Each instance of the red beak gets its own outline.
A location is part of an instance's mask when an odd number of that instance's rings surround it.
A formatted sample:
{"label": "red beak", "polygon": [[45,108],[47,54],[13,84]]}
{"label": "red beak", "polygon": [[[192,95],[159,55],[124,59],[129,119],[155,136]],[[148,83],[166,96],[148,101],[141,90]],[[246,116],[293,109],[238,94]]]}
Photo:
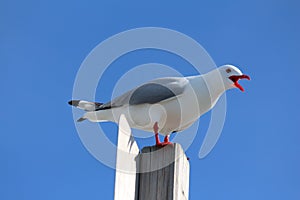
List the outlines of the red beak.
{"label": "red beak", "polygon": [[241,79],[246,79],[250,80],[250,77],[247,75],[232,75],[234,76],[230,76],[229,79],[233,82],[234,86],[240,89],[240,90],[244,92],[244,88],[237,82]]}

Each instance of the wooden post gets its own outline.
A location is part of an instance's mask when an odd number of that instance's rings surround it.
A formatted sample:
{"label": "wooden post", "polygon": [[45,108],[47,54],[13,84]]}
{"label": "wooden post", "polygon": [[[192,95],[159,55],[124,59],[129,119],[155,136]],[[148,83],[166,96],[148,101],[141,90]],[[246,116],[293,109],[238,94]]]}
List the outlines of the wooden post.
{"label": "wooden post", "polygon": [[[189,163],[185,154],[182,148],[179,144],[168,145],[164,147],[150,146],[152,147],[144,147],[138,155],[138,149],[135,141],[132,140],[131,134],[128,134],[130,129],[125,118],[121,116],[119,126],[118,150],[117,155],[115,187],[115,200],[183,200],[188,199],[189,193]],[[131,143],[131,147],[127,144]],[[126,128],[122,128],[123,125]]]}
{"label": "wooden post", "polygon": [[140,158],[139,160],[140,164],[139,185],[138,200],[183,200],[188,199],[189,185],[189,163],[180,145],[175,143],[175,144],[162,147],[152,146],[143,148],[142,152],[139,156]]}
{"label": "wooden post", "polygon": [[118,141],[118,145],[116,163],[115,185],[114,198],[116,200],[135,200],[137,195],[135,194],[139,191],[136,190],[137,183],[137,179],[136,172],[137,174],[136,157],[138,156],[139,152],[138,146],[131,135],[131,130],[129,126],[125,117],[122,114],[119,121]]}

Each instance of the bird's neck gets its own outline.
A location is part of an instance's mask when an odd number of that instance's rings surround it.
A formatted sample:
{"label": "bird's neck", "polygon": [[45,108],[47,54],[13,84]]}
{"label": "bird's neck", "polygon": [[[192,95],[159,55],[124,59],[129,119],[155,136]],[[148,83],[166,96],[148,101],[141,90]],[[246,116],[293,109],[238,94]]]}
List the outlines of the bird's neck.
{"label": "bird's neck", "polygon": [[203,75],[193,76],[189,77],[188,79],[193,89],[194,90],[198,100],[200,110],[200,114],[204,114],[205,113],[214,107],[219,98],[226,90],[224,86],[223,81],[221,76],[218,71],[217,73],[213,71]]}
{"label": "bird's neck", "polygon": [[213,70],[213,71],[207,73],[203,75],[202,76],[206,84],[212,98],[212,99],[216,99],[220,97],[226,90],[225,86],[224,85],[223,79],[221,75],[217,70]]}

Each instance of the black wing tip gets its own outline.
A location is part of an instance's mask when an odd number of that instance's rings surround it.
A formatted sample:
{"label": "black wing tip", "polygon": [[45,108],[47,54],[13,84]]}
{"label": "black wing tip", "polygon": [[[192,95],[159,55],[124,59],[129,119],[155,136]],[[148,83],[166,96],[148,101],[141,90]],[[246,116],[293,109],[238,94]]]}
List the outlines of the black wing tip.
{"label": "black wing tip", "polygon": [[77,122],[81,122],[87,119],[83,117],[82,117],[78,119]]}
{"label": "black wing tip", "polygon": [[94,103],[95,105],[99,107],[103,105],[103,103],[95,102]]}
{"label": "black wing tip", "polygon": [[81,100],[71,100],[67,103],[70,105],[77,107],[80,101]]}

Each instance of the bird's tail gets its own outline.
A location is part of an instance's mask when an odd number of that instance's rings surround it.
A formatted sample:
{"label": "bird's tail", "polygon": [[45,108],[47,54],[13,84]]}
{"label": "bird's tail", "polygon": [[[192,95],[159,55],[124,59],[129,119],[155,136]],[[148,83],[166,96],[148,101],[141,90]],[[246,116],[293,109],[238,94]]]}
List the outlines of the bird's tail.
{"label": "bird's tail", "polygon": [[99,109],[103,103],[94,102],[90,102],[82,100],[70,100],[72,101],[67,102],[71,105],[80,109],[87,111],[95,111]]}
{"label": "bird's tail", "polygon": [[[72,100],[67,103],[77,108],[81,109],[85,111],[95,111],[99,109],[103,103],[94,102],[90,102],[82,100]],[[79,122],[86,120],[85,119],[87,118],[83,117],[82,117],[77,120]]]}

